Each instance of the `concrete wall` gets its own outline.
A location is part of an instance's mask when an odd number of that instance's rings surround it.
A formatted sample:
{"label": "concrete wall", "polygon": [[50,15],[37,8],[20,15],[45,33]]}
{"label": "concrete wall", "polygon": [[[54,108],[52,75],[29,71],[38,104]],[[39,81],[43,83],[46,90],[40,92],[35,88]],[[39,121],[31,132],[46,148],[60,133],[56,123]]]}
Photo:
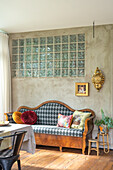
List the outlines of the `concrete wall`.
{"label": "concrete wall", "polygon": [[[75,109],[90,108],[94,110],[97,118],[101,117],[101,113],[100,111],[102,107],[106,115],[113,117],[113,89],[112,91],[113,83],[113,29],[113,25],[106,25],[102,26],[95,26],[95,36],[93,39],[93,31],[92,27],[76,28],[57,30],[35,32],[15,34],[10,34],[10,42],[12,38],[28,37],[43,36],[69,34],[86,33],[86,74],[84,78],[47,78],[12,78],[12,97],[13,111],[15,111],[20,105],[24,105],[32,107],[36,106],[42,102],[52,99],[62,101],[70,106]],[[103,88],[98,93],[91,81],[91,78],[97,66],[101,69],[104,74],[105,78],[105,82]],[[89,97],[79,97],[75,96],[75,82],[89,82]],[[113,148],[113,128],[110,131],[110,140],[111,148]],[[97,127],[95,127],[93,133],[94,138],[97,133]]]}

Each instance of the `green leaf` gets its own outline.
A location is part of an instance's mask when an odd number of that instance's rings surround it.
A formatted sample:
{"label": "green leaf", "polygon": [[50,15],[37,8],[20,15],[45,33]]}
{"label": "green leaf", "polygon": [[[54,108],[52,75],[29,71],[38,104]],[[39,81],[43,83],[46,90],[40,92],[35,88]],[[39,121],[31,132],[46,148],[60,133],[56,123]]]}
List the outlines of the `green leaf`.
{"label": "green leaf", "polygon": [[105,117],[103,109],[101,109],[102,119],[103,121]]}
{"label": "green leaf", "polygon": [[104,113],[103,109],[101,109],[102,119],[101,120],[97,120],[95,121],[95,125],[99,126],[103,124],[103,125],[107,125],[107,127],[108,129],[113,128],[113,119],[109,117],[104,115]]}

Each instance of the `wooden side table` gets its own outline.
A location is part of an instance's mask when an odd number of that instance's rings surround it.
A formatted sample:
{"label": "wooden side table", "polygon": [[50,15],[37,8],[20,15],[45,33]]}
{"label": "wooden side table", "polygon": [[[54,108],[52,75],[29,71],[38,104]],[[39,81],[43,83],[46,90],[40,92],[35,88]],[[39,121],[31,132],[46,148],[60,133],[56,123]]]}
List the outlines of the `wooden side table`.
{"label": "wooden side table", "polygon": [[[98,133],[98,135],[97,139],[99,140],[99,139],[102,135],[102,140],[104,141],[100,142],[98,143],[104,147],[104,152],[107,153],[109,153],[109,140],[108,133]],[[105,142],[104,138],[106,137],[107,138],[106,142]],[[105,147],[105,146],[107,146],[107,150]]]}
{"label": "wooden side table", "polygon": [[[97,139],[90,139],[88,140],[89,142],[88,155],[90,154],[91,150],[93,150],[97,151],[97,156],[99,156],[99,140]],[[92,148],[91,145],[91,143],[96,143],[96,148]]]}

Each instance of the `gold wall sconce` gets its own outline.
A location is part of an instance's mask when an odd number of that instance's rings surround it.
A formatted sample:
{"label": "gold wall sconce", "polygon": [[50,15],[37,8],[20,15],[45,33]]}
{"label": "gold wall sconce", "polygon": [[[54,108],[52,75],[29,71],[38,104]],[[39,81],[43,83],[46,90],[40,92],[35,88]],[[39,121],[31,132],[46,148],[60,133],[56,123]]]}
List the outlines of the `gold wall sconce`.
{"label": "gold wall sconce", "polygon": [[101,72],[98,67],[97,67],[92,77],[92,82],[94,85],[94,86],[97,90],[98,91],[101,89],[104,83],[104,77],[102,73]]}

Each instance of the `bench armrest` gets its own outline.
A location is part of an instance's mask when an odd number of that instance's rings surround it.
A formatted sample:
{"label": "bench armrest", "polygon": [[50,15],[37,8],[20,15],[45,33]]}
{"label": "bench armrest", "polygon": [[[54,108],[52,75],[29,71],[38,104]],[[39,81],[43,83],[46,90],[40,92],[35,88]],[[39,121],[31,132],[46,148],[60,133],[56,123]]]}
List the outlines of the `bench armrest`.
{"label": "bench armrest", "polygon": [[[84,134],[87,135],[91,132],[92,132],[92,131],[94,127],[93,118],[94,120],[95,116],[92,116],[90,117],[85,120],[85,125]],[[92,121],[92,125],[91,129],[88,129],[88,121]]]}

